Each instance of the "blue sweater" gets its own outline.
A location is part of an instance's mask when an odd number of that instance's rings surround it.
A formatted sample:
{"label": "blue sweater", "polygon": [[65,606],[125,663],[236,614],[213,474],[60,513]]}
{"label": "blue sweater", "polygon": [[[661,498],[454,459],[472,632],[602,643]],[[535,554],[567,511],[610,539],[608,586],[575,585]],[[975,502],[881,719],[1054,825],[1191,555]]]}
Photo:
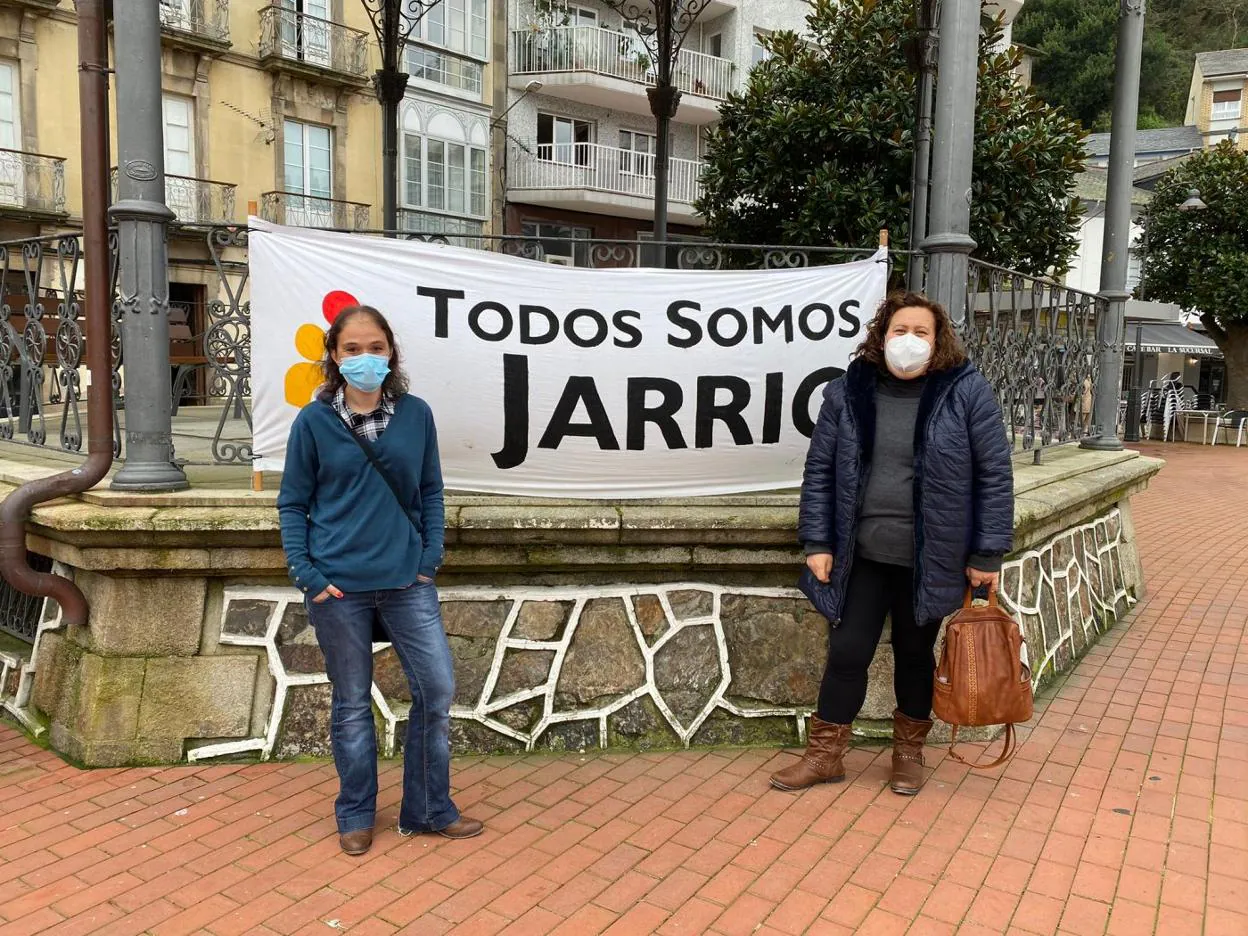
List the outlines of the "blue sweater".
{"label": "blue sweater", "polygon": [[415,396],[400,399],[384,433],[372,445],[379,461],[387,468],[407,500],[411,519],[404,513],[389,486],[371,464],[331,404],[318,399],[299,412],[291,432],[278,502],[282,540],[292,581],[302,592],[316,596],[332,584],[346,593],[410,587],[418,574],[433,578],[442,562],[444,543],[444,511],[443,486],[434,421],[429,405]]}

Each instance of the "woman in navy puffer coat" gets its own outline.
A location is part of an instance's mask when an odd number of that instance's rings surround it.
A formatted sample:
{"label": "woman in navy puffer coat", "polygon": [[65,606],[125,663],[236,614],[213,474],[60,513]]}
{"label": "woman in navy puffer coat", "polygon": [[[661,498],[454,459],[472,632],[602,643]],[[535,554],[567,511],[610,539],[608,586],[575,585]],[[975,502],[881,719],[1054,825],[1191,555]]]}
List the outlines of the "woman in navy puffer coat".
{"label": "woman in navy puffer coat", "polygon": [[916,794],[923,783],[922,748],[930,727],[935,643],[942,619],[961,605],[968,585],[996,589],[1002,560],[1012,547],[1013,483],[1010,447],[991,385],[969,362],[942,307],[920,294],[892,294],[879,310],[845,376],[828,384],[808,454],[801,496],[798,533],[808,558],[800,587],[830,623],[829,651],[816,714],[812,717],[807,751],[801,762],[772,776],[772,785],[787,791],[844,779],[842,758],[850,739],[851,724],[865,701],[868,671],[886,620],[890,617],[896,693],[892,789],[899,794]]}

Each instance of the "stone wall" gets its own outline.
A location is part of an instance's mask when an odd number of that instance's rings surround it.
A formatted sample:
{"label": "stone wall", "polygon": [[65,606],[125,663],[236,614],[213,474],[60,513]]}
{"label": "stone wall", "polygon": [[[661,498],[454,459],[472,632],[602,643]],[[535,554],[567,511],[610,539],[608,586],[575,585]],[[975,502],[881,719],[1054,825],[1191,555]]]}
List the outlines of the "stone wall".
{"label": "stone wall", "polygon": [[[792,544],[792,496],[728,504],[629,505],[631,533],[610,529],[624,510],[601,505],[538,506],[465,500],[453,507],[447,567],[440,593],[456,669],[452,743],[459,752],[671,747],[692,744],[801,743],[826,654],[827,624],[789,584],[800,560]],[[68,631],[49,605],[30,661],[0,653],[0,703],[68,755],[91,764],[200,760],[236,755],[282,758],[328,754],[329,685],[300,594],[279,578],[280,551],[254,541],[270,510],[214,507],[215,527],[196,515],[197,550],[181,532],[158,536],[151,526],[176,526],[158,507],[116,505],[111,516],[146,525],[124,550],[96,513],[81,504],[46,509],[72,512],[44,520],[31,545],[50,552],[76,577],[92,604],[91,627]],[[1133,545],[1129,499],[1160,466],[1151,460],[1074,452],[1041,469],[1018,469],[1015,553],[1003,569],[1002,603],[1023,622],[1036,687],[1063,671],[1127,610],[1143,584]],[[373,692],[383,753],[399,750],[410,698],[393,649],[377,644]],[[885,733],[893,706],[890,653],[882,643],[859,731]],[[463,527],[465,512],[483,536]],[[146,575],[132,567],[160,565]]]}

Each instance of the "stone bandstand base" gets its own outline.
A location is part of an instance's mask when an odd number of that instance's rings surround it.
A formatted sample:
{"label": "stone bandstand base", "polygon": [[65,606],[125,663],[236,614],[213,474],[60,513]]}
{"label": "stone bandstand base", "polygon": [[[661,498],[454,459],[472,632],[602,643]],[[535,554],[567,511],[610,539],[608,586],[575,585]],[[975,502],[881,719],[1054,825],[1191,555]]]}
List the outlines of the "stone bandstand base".
{"label": "stone bandstand base", "polygon": [[[457,673],[451,737],[459,753],[802,742],[826,656],[827,624],[793,588],[801,557],[795,545],[796,493],[625,504],[448,495],[448,558],[438,586]],[[29,525],[28,546],[76,578],[92,606],[89,628],[63,628],[55,605],[46,606],[34,646],[24,652],[0,649],[0,705],[57,750],[89,766],[160,763],[240,756],[282,758],[327,754],[330,687],[299,593],[286,584],[273,491],[253,493],[219,486],[168,495],[135,495],[99,490],[37,508]],[[1131,452],[1099,453],[1068,447],[1049,452],[1043,466],[1016,463],[1016,547],[1003,572],[1002,602],[1023,622],[1036,688],[1063,672],[1125,612],[1143,589],[1129,502],[1162,464]],[[374,697],[381,750],[389,756],[400,751],[410,697],[394,651],[375,645]],[[868,735],[891,731],[891,655],[882,641],[859,731]],[[38,469],[0,457],[4,495]]]}

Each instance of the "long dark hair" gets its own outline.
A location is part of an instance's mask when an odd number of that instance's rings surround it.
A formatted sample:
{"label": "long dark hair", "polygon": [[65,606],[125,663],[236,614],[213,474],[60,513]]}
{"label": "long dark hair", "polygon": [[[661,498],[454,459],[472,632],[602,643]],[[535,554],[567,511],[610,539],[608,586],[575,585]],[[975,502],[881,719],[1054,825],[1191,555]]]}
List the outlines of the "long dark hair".
{"label": "long dark hair", "polygon": [[917,307],[927,309],[932,313],[936,324],[935,342],[929,370],[933,372],[947,370],[962,364],[968,359],[951,321],[943,306],[920,293],[901,291],[895,291],[887,297],[868,326],[865,339],[856,352],[856,356],[875,365],[881,372],[887,368],[884,351],[888,330],[895,313],[905,307]]}
{"label": "long dark hair", "polygon": [[383,397],[394,401],[408,393],[409,381],[402,368],[399,350],[392,329],[384,315],[374,307],[362,305],[348,306],[340,312],[325,335],[325,355],[321,364],[325,379],[323,391],[328,396],[334,396],[346,383],[333,356],[343,329],[351,319],[363,316],[371,320],[383,333],[391,350],[389,362],[390,372],[385,379],[381,389]]}

